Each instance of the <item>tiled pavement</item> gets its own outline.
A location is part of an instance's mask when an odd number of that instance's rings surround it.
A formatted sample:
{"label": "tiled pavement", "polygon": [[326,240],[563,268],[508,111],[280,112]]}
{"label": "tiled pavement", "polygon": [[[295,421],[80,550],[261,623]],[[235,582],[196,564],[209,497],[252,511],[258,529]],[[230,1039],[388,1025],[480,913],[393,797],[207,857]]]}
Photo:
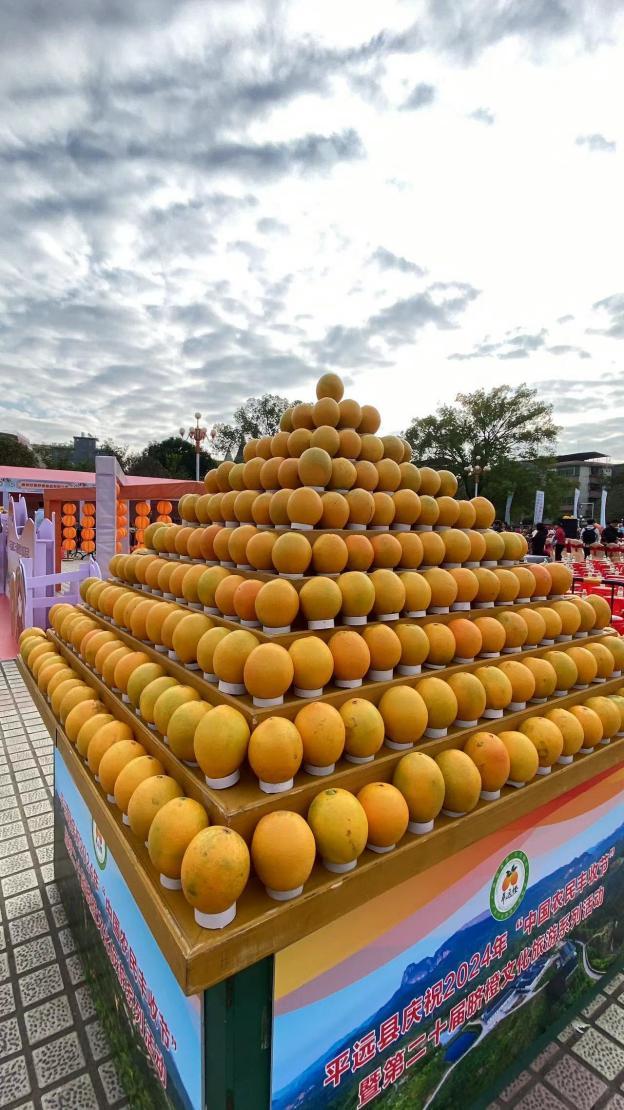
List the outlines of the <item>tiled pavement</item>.
{"label": "tiled pavement", "polygon": [[[48,733],[13,662],[0,665],[0,1109],[12,1110],[91,1110],[110,1107],[125,1110],[128,1106],[112,1060],[107,1040],[96,1014],[53,879],[52,744]],[[499,1096],[487,1110],[624,1110],[624,977],[624,973],[609,980],[598,995]]]}
{"label": "tiled pavement", "polygon": [[127,1106],[105,1034],[95,1012],[80,958],[76,953],[53,876],[52,741],[13,662],[0,664],[0,1108],[10,1110],[90,1110],[112,1107],[119,1110]]}
{"label": "tiled pavement", "polygon": [[572,1021],[499,1096],[487,1110],[624,1110],[624,974],[617,974],[606,982],[602,990]]}

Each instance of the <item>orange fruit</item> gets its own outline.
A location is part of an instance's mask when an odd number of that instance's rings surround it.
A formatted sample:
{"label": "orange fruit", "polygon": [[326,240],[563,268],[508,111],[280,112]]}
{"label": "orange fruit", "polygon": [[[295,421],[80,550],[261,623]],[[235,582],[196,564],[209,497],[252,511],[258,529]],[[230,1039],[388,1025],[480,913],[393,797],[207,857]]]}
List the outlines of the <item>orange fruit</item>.
{"label": "orange fruit", "polygon": [[510,659],[500,661],[497,668],[509,679],[512,689],[512,700],[509,704],[510,708],[524,707],[525,703],[533,698],[535,691],[535,678],[532,671],[519,661]]}
{"label": "orange fruit", "polygon": [[566,710],[556,708],[546,714],[546,719],[551,720],[560,730],[564,740],[562,755],[558,758],[562,762],[572,762],[572,758],[584,744],[584,734],[581,722],[572,714]]}
{"label": "orange fruit", "polygon": [[608,650],[604,643],[591,643],[586,645],[586,649],[595,659],[597,666],[597,678],[606,679],[612,675],[614,668],[614,660],[613,656]]}
{"label": "orange fruit", "polygon": [[87,752],[87,759],[89,768],[93,774],[97,776],[101,760],[108,749],[118,742],[124,740],[130,740],[134,738],[132,730],[128,724],[115,720],[104,724],[91,736]]}
{"label": "orange fruit", "polygon": [[176,708],[170,718],[167,727],[167,739],[169,747],[175,756],[185,762],[195,764],[194,743],[194,737],[197,726],[207,712],[211,710],[210,703],[199,700],[185,703]]}
{"label": "orange fruit", "polygon": [[543,617],[541,613],[538,609],[527,606],[521,608],[519,611],[527,627],[527,637],[524,646],[526,648],[539,644],[546,638],[546,625]]}
{"label": "orange fruit", "polygon": [[[381,460],[384,454],[384,446],[380,438],[376,434],[370,433],[365,433],[361,435],[359,458],[368,461],[375,463]],[[417,492],[418,486],[410,486],[416,490]]]}
{"label": "orange fruit", "polygon": [[403,622],[397,625],[396,634],[401,645],[401,655],[398,670],[398,674],[410,674],[419,673],[422,663],[426,660],[429,650],[429,642],[422,628],[415,624]]}
{"label": "orange fruit", "polygon": [[490,732],[482,731],[474,734],[465,742],[463,750],[470,758],[476,766],[481,778],[482,795],[488,800],[499,796],[501,787],[506,783],[510,775],[510,759],[506,746],[497,735]]}
{"label": "orange fruit", "polygon": [[523,732],[515,731],[503,731],[498,734],[499,739],[505,744],[510,760],[510,767],[509,780],[510,784],[523,785],[533,779],[537,773],[539,765],[539,758],[535,746]]}
{"label": "orange fruit", "polygon": [[184,897],[193,906],[196,920],[202,927],[217,929],[222,928],[233,920],[236,914],[236,902],[245,888],[249,877],[250,863],[249,851],[245,842],[239,834],[229,827],[215,825],[201,830],[191,841],[185,851],[181,866],[180,876]]}
{"label": "orange fruit", "polygon": [[221,626],[217,626],[204,633],[199,642],[197,648],[197,660],[199,667],[205,674],[214,675],[213,664],[213,658],[216,647],[224,638],[230,634],[230,630]]}
{"label": "orange fruit", "polygon": [[583,729],[584,736],[583,747],[589,750],[599,744],[604,735],[602,719],[594,709],[587,705],[578,704],[570,707],[569,711],[580,723]]}
{"label": "orange fruit", "polygon": [[331,475],[328,484],[329,490],[342,491],[347,491],[357,484],[357,472],[353,463],[347,459],[340,457],[331,459]]}
{"label": "orange fruit", "polygon": [[370,523],[370,528],[386,528],[394,521],[395,506],[391,496],[387,493],[377,491],[372,494],[374,507],[373,514]]}
{"label": "orange fruit", "polygon": [[441,480],[437,471],[427,466],[419,467],[421,480],[420,489],[420,493],[435,497],[440,490]]}
{"label": "orange fruit", "polygon": [[503,715],[501,711],[508,707],[513,699],[513,691],[511,683],[506,674],[498,666],[482,666],[475,672],[478,679],[483,685],[486,696],[486,708],[484,712],[484,717],[499,717]]}
{"label": "orange fruit", "polygon": [[264,583],[256,598],[256,614],[264,628],[283,628],[288,629],[294,620],[299,610],[299,599],[296,589],[286,580],[275,580]]}
{"label": "orange fruit", "polygon": [[138,785],[147,778],[164,773],[164,768],[158,759],[150,755],[143,755],[133,759],[124,766],[117,776],[114,786],[114,796],[117,806],[122,810],[125,819],[124,823],[128,824],[127,811],[132,794]]}
{"label": "orange fruit", "polygon": [[579,627],[579,631],[584,632],[590,632],[594,627],[596,622],[597,616],[596,612],[592,606],[587,603],[587,601],[573,594],[568,600],[578,609],[581,617],[581,622]]}
{"label": "orange fruit", "polygon": [[412,752],[402,757],[395,770],[392,783],[401,793],[407,802],[410,820],[409,831],[418,834],[430,831],[433,827],[434,818],[438,816],[444,802],[445,786],[444,778],[438,765],[431,757],[421,752]]}
{"label": "orange fruit", "polygon": [[345,730],[345,739],[344,750],[347,758],[350,762],[363,763],[371,761],[382,746],[384,739],[384,720],[379,710],[368,700],[360,698],[351,698],[342,704],[339,711]]}
{"label": "orange fruit", "polygon": [[379,429],[381,422],[381,418],[377,409],[371,405],[363,405],[361,408],[361,418],[358,429],[361,434],[374,434]]}
{"label": "orange fruit", "polygon": [[422,532],[419,536],[423,550],[423,557],[422,564],[423,568],[438,566],[446,560],[446,553],[445,544],[441,534],[432,531],[430,532]]}
{"label": "orange fruit", "polygon": [[576,606],[570,602],[565,600],[552,603],[552,609],[560,616],[562,623],[562,635],[572,635],[579,630],[581,622],[581,616]]}
{"label": "orange fruit", "polygon": [[318,701],[312,701],[299,710],[293,722],[301,737],[303,749],[304,770],[313,774],[330,773],[343,752],[345,744],[345,725],[341,714],[331,705]]}
{"label": "orange fruit", "polygon": [[[100,784],[105,793],[109,796],[113,795],[116,780],[122,769],[131,761],[146,754],[144,746],[134,740],[122,740],[112,745],[104,754],[100,762],[98,771]],[[110,796],[108,800],[114,800]]]}
{"label": "orange fruit", "polygon": [[250,579],[241,583],[237,588],[234,593],[232,601],[236,616],[240,619],[242,623],[253,626],[258,624],[256,614],[255,603],[257,595],[262,586],[262,582],[258,580]]}
{"label": "orange fruit", "polygon": [[281,574],[295,576],[300,576],[306,573],[312,558],[312,546],[305,536],[297,532],[290,531],[284,533],[278,537],[272,549],[272,561],[276,571]]}
{"label": "orange fruit", "polygon": [[422,737],[428,725],[428,705],[420,692],[408,686],[398,685],[390,688],[381,697],[378,708],[387,737],[388,746],[399,750],[412,745]]}
{"label": "orange fruit", "polygon": [[440,482],[438,496],[446,496],[454,498],[458,488],[458,482],[456,477],[450,470],[439,470],[438,475]]}
{"label": "orange fruit", "polygon": [[304,428],[297,428],[290,433],[288,440],[288,453],[290,457],[298,458],[302,455],[304,451],[310,447],[312,435],[311,430]]}
{"label": "orange fruit", "polygon": [[423,577],[431,589],[431,598],[430,611],[435,612],[446,612],[457,599],[458,585],[456,580],[451,572],[440,568],[436,567],[422,572]]}
{"label": "orange fruit", "polygon": [[578,680],[578,670],[572,657],[562,651],[549,651],[544,654],[543,658],[553,666],[556,674],[556,682],[555,691],[560,691],[567,692]]}
{"label": "orange fruit", "polygon": [[369,650],[370,656],[370,665],[369,678],[378,679],[392,677],[393,670],[398,665],[401,655],[401,644],[394,630],[386,625],[380,624],[364,627],[362,636]]}
{"label": "orange fruit", "polygon": [[314,424],[317,429],[328,426],[335,430],[339,422],[340,412],[338,401],[333,397],[325,397],[318,400],[313,407],[313,420]]}
{"label": "orange fruit", "polygon": [[110,713],[101,711],[93,716],[88,718],[81,726],[78,732],[76,740],[76,749],[83,760],[87,759],[88,750],[91,740],[104,725],[117,721]]}
{"label": "orange fruit", "polygon": [[460,816],[472,811],[477,806],[481,792],[481,777],[475,764],[465,752],[455,749],[449,749],[439,753],[435,760],[443,776],[445,789],[444,800],[444,812],[453,816]]}
{"label": "orange fruit", "polygon": [[550,607],[537,607],[534,611],[544,620],[545,626],[545,635],[542,639],[554,640],[562,633],[562,625],[561,616]]}
{"label": "orange fruit", "polygon": [[358,633],[350,631],[338,631],[328,640],[328,646],[332,654],[334,662],[334,683],[339,686],[350,686],[360,685],[362,679],[370,669],[370,655],[368,647],[364,640]]}
{"label": "orange fruit", "polygon": [[461,564],[470,560],[471,545],[469,539],[463,531],[455,528],[448,528],[442,535],[445,551],[443,562]]}
{"label": "orange fruit", "polygon": [[293,683],[295,693],[304,692],[308,697],[312,692],[319,694],[331,680],[334,666],[333,656],[327,644],[317,636],[303,636],[292,643],[289,647],[288,651],[293,669]]}
{"label": "orange fruit", "polygon": [[139,705],[139,712],[142,719],[149,725],[153,725],[154,721],[153,715],[156,702],[160,696],[162,692],[168,689],[172,689],[178,685],[177,681],[169,676],[165,675],[152,681],[145,686],[140,696]]}
{"label": "orange fruit", "polygon": [[344,789],[332,788],[319,793],[312,802],[308,810],[307,819],[314,836],[317,848],[325,867],[331,871],[343,872],[353,869],[367,842],[368,836],[368,824],[365,811],[355,796]]}
{"label": "orange fruit", "polygon": [[589,594],[585,599],[588,604],[592,606],[596,614],[596,622],[594,627],[598,630],[601,630],[609,625],[611,618],[611,610],[605,599],[599,595],[593,594]]}
{"label": "orange fruit", "polygon": [[455,526],[458,520],[460,511],[459,504],[455,499],[449,496],[438,496],[436,499],[438,507],[438,525],[445,526],[451,528]]}
{"label": "orange fruit", "polygon": [[594,655],[585,648],[578,646],[566,647],[565,652],[573,661],[577,669],[577,684],[580,686],[585,686],[592,682],[598,673],[598,662]]}
{"label": "orange fruit", "polygon": [[349,510],[349,526],[356,525],[362,528],[366,527],[370,522],[373,516],[375,509],[375,503],[371,493],[362,489],[353,489],[348,491],[345,497]]}
{"label": "orange fruit", "polygon": [[187,848],[195,836],[209,825],[208,816],[203,806],[195,800],[184,797],[176,797],[162,805],[154,814],[149,828],[148,839],[148,851],[152,864],[160,874],[161,884],[171,889],[181,889],[180,877],[183,859]]}
{"label": "orange fruit", "polygon": [[497,563],[504,557],[504,541],[501,534],[495,531],[489,529],[482,534],[485,542],[485,560],[490,563]]}
{"label": "orange fruit", "polygon": [[482,635],[479,629],[474,622],[465,618],[459,618],[449,621],[447,627],[453,636],[455,643],[454,657],[459,661],[471,661],[481,652],[483,644]]}
{"label": "orange fruit", "polygon": [[510,610],[506,610],[499,614],[498,619],[505,632],[505,649],[520,648],[525,644],[528,636],[528,630],[526,622],[520,613]]}
{"label": "orange fruit", "polygon": [[457,586],[456,600],[454,604],[454,608],[470,608],[470,604],[476,597],[478,589],[478,581],[472,569],[461,567],[463,568],[451,568],[449,571]]}
{"label": "orange fruit", "polygon": [[502,568],[496,568],[492,571],[498,579],[500,586],[497,596],[497,600],[499,604],[507,604],[513,602],[519,594],[520,584],[517,577],[509,570]]}
{"label": "orange fruit", "polygon": [[255,872],[271,897],[279,901],[287,900],[300,894],[311,873],[316,857],[316,845],[313,833],[306,821],[298,813],[282,810],[267,814],[260,819],[254,831],[251,844],[251,856]]}
{"label": "orange fruit", "polygon": [[387,851],[395,847],[405,834],[409,820],[409,811],[406,801],[400,792],[394,785],[384,782],[366,784],[357,794],[357,798],[365,812],[368,824],[368,847],[374,851]]}
{"label": "orange fruit", "polygon": [[218,642],[213,652],[213,673],[218,676],[220,689],[233,693],[244,693],[244,668],[251,653],[258,645],[258,640],[254,634],[242,629],[231,632]]}
{"label": "orange fruit", "polygon": [[259,705],[281,703],[284,694],[292,684],[294,669],[291,657],[286,649],[278,644],[262,643],[257,646],[249,653],[244,664],[243,680],[248,693],[253,697],[254,704]]}
{"label": "orange fruit", "polygon": [[322,515],[318,525],[322,529],[344,529],[347,523],[349,516],[349,504],[345,496],[335,491],[328,491],[321,496],[322,508]]}
{"label": "orange fruit", "polygon": [[292,722],[283,717],[269,717],[262,721],[251,734],[248,749],[248,760],[252,769],[258,778],[261,790],[269,793],[280,792],[292,786],[294,776],[300,768],[303,756],[303,746],[298,730]]}
{"label": "orange fruit", "polygon": [[609,739],[615,735],[620,730],[621,724],[620,712],[618,706],[608,697],[597,696],[588,698],[584,704],[586,708],[594,711],[601,721],[604,739]]}
{"label": "orange fruit", "polygon": [[[289,521],[294,524],[302,524],[313,528],[320,521],[323,511],[322,501],[318,493],[310,487],[303,487],[291,491],[288,495],[286,512]],[[277,493],[274,497],[280,497]]]}
{"label": "orange fruit", "polygon": [[530,717],[520,725],[520,731],[526,735],[534,745],[537,751],[539,762],[539,767],[543,769],[550,768],[559,758],[563,752],[564,742],[562,732],[554,722],[544,717]]}
{"label": "orange fruit", "polygon": [[432,589],[430,583],[423,574],[412,571],[408,571],[400,575],[405,591],[405,604],[404,611],[407,616],[423,615],[430,608],[432,601]]}
{"label": "orange fruit", "polygon": [[456,653],[456,643],[452,632],[447,625],[433,622],[425,625],[424,630],[430,645],[427,661],[428,665],[443,667],[450,663]]}
{"label": "orange fruit", "polygon": [[416,691],[424,701],[428,718],[428,725],[425,731],[427,737],[435,738],[445,735],[449,726],[456,720],[458,714],[457,700],[453,691],[447,682],[434,677],[428,677],[418,682],[416,686]]}
{"label": "orange fruit", "polygon": [[[342,606],[342,595],[338,585],[333,579],[322,576],[312,578],[304,584],[299,594],[299,603],[303,616],[308,623],[309,627],[332,627],[335,619]],[[320,622],[317,626],[316,622]]]}
{"label": "orange fruit", "polygon": [[144,779],[135,789],[130,799],[127,813],[130,827],[135,835],[143,842],[147,840],[151,824],[158,811],[168,802],[176,798],[182,797],[182,790],[178,783],[170,776],[163,774]]}
{"label": "orange fruit", "polygon": [[195,757],[210,786],[216,789],[224,788],[237,782],[239,778],[239,768],[245,759],[249,741],[250,731],[244,716],[238,710],[226,705],[218,705],[202,717],[196,728],[193,741]]}
{"label": "orange fruit", "polygon": [[349,571],[340,575],[336,582],[342,598],[342,612],[345,623],[365,623],[368,615],[372,610],[375,603],[375,588],[371,578],[361,571]]}
{"label": "orange fruit", "polygon": [[336,575],[340,573],[345,569],[348,559],[348,549],[344,539],[337,535],[329,534],[317,538],[312,547],[312,560],[315,573],[321,575],[329,574]]}
{"label": "orange fruit", "polygon": [[65,734],[71,743],[75,743],[83,724],[98,714],[105,711],[105,706],[98,700],[94,697],[81,701],[74,706],[66,716],[64,728]]}
{"label": "orange fruit", "polygon": [[[271,495],[269,505],[269,515],[271,523],[276,527],[285,528],[290,526],[290,518],[288,512],[288,504],[291,494],[295,491],[287,489],[282,489]],[[315,491],[309,491],[311,496]]]}
{"label": "orange fruit", "polygon": [[523,665],[527,667],[532,673],[536,682],[534,700],[549,698],[553,693],[556,687],[557,677],[554,667],[546,659],[538,657],[529,657],[523,660]]}
{"label": "orange fruit", "polygon": [[326,398],[330,398],[339,403],[344,395],[344,386],[342,381],[338,375],[332,372],[327,372],[320,377],[316,385],[316,395],[319,400]]}
{"label": "orange fruit", "polygon": [[187,702],[199,700],[199,694],[193,687],[177,684],[174,686],[163,690],[155,702],[153,710],[153,717],[156,728],[163,736],[167,735],[169,720],[176,709]]}
{"label": "orange fruit", "polygon": [[375,491],[379,483],[379,474],[374,463],[365,459],[360,459],[355,465],[355,484],[358,488],[366,490],[372,493]]}
{"label": "orange fruit", "polygon": [[481,496],[477,496],[470,499],[476,513],[475,524],[475,528],[490,528],[494,521],[496,515],[494,506],[488,499]]}
{"label": "orange fruit", "polygon": [[[299,458],[298,471],[303,486],[307,486],[324,488],[329,483],[332,473],[332,459],[326,450],[316,446],[311,446],[304,451]],[[335,436],[338,440],[339,447],[339,437]]]}
{"label": "orange fruit", "polygon": [[378,567],[394,569],[400,561],[402,554],[402,548],[397,538],[388,532],[375,535],[372,539],[372,543],[374,554],[374,566]]}
{"label": "orange fruit", "polygon": [[476,724],[479,718],[483,716],[486,706],[486,697],[485,688],[476,675],[469,672],[458,672],[449,676],[447,681],[457,701],[457,713],[456,724],[460,727],[465,727]]}
{"label": "orange fruit", "polygon": [[416,532],[400,532],[396,535],[401,548],[401,557],[399,561],[399,567],[407,569],[416,569],[421,565],[424,553],[420,536]]}
{"label": "orange fruit", "polygon": [[272,551],[273,547],[277,540],[278,536],[275,532],[269,531],[259,531],[249,540],[246,550],[246,558],[248,563],[257,570],[269,571],[273,569]]}

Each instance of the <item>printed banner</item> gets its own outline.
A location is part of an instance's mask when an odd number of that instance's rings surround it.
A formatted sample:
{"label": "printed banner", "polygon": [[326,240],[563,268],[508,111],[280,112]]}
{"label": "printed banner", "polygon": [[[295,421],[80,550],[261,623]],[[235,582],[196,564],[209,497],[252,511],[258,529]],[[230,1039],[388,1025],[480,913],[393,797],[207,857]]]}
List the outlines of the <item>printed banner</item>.
{"label": "printed banner", "polygon": [[535,496],[533,523],[539,523],[543,520],[544,502],[545,496],[543,491],[537,489]]}
{"label": "printed banner", "polygon": [[577,487],[574,492],[574,496],[573,511],[572,515],[576,518],[578,518],[578,513],[580,494],[580,489]]}
{"label": "printed banner", "polygon": [[68,770],[59,750],[55,747],[55,792],[65,821],[64,838],[66,849],[77,874],[88,909],[99,932],[109,960],[125,996],[127,1008],[160,1083],[171,1105],[182,1110],[203,1110],[203,1074],[202,1004],[200,996],[185,996],[152,935],[111,854]]}
{"label": "printed banner", "polygon": [[606,515],[607,495],[608,491],[603,488],[601,492],[600,522],[601,527],[606,527]]}
{"label": "printed banner", "polygon": [[624,943],[621,908],[624,903],[624,813],[621,803],[624,768],[607,772],[414,877],[281,952],[276,956],[272,1088],[272,1110],[342,1108],[356,1110],[373,1103],[383,1106],[456,1110],[484,1094],[521,1051],[529,1046],[621,956]]}
{"label": "printed banner", "polygon": [[504,521],[509,524],[511,523],[511,507],[514,495],[514,493],[512,492],[507,495],[506,501],[504,517]]}

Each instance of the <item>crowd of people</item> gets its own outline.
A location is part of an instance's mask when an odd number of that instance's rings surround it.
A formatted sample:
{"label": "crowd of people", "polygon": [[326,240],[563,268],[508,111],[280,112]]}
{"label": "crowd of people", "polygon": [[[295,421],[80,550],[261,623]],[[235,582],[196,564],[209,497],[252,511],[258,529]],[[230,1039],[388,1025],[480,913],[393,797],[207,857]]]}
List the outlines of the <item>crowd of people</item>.
{"label": "crowd of people", "polygon": [[556,561],[561,561],[566,544],[572,537],[581,541],[585,558],[589,557],[595,544],[603,545],[606,550],[624,542],[624,521],[611,520],[603,527],[593,520],[579,522],[575,537],[570,536],[569,523],[566,531],[562,518],[551,524],[541,522],[533,524],[515,526],[499,520],[495,521],[493,527],[499,531],[519,531],[527,537],[532,555],[540,556],[552,555]]}

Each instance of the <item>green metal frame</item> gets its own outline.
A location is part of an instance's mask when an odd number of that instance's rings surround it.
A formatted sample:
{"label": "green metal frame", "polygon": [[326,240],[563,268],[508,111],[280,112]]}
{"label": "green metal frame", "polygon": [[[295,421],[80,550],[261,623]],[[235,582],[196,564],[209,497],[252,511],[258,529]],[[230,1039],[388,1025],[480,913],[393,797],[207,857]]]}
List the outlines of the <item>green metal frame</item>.
{"label": "green metal frame", "polygon": [[271,1102],[271,1044],[273,1017],[273,988],[274,966],[273,957],[269,957],[204,992],[204,1027],[205,1097],[208,1110],[268,1110]]}

